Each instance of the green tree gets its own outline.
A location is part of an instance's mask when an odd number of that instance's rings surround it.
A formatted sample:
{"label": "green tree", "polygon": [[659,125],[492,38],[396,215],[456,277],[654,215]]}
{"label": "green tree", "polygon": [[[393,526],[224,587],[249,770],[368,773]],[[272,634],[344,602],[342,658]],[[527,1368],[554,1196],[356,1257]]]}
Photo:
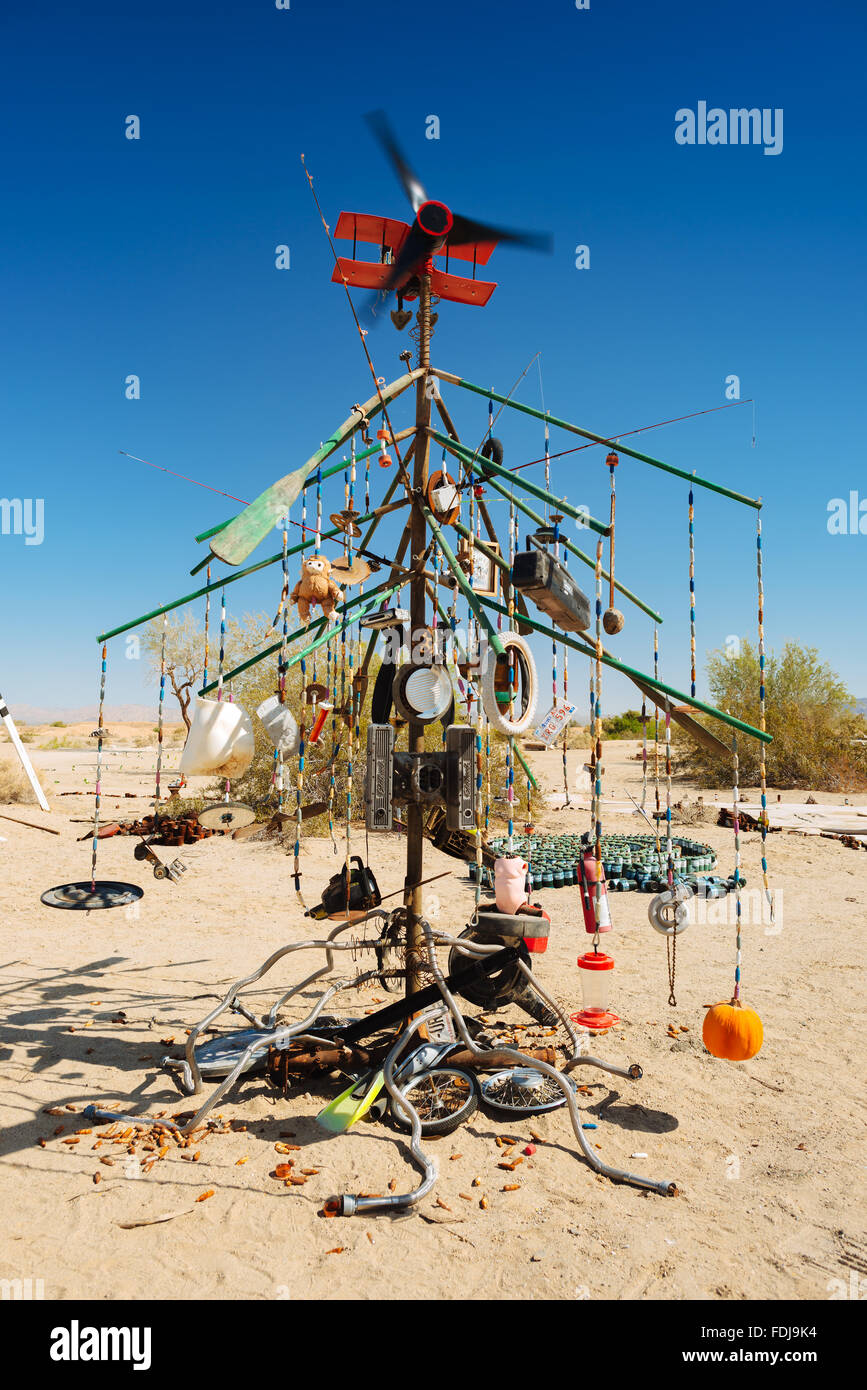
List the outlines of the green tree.
{"label": "green tree", "polygon": [[[867,735],[867,722],[856,712],[854,699],[839,676],[820,657],[817,649],[788,641],[779,655],[770,652],[765,660],[766,722],[774,741],[766,747],[768,784],[783,788],[811,788],[830,791],[856,790],[867,784],[867,747],[857,741]],[[745,641],[736,656],[723,649],[710,653],[707,668],[711,699],[718,708],[758,727],[760,671],[757,647]],[[676,767],[704,786],[723,786],[732,780],[732,759],[715,755],[697,745],[683,730],[674,731]],[[759,744],[747,735],[737,737],[741,785],[757,785],[759,778]],[[722,741],[730,742],[730,731],[713,719],[702,720]]]}
{"label": "green tree", "polygon": [[[168,687],[177,699],[183,721],[188,732],[191,724],[190,708],[193,696],[201,685],[204,672],[204,627],[192,611],[187,610],[182,617],[170,614],[165,625],[166,643],[166,673]],[[258,614],[228,619],[224,645],[224,669],[229,670],[264,646],[270,630],[270,641],[277,639],[266,615]],[[162,616],[151,621],[144,630],[142,641],[150,684],[159,684],[164,623]],[[209,633],[208,680],[217,677],[220,645],[219,609],[212,606]]]}

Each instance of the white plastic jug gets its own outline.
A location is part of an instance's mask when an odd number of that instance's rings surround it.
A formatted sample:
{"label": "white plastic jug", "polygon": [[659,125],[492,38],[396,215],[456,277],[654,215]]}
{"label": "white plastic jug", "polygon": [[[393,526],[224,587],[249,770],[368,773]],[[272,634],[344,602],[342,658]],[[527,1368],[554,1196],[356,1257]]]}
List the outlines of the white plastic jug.
{"label": "white plastic jug", "polygon": [[235,702],[210,700],[197,697],[192,721],[180,762],[180,771],[186,775],[217,775],[230,779],[239,777],[248,769],[253,759],[255,740],[251,718],[243,706]]}
{"label": "white plastic jug", "polygon": [[278,695],[273,695],[264,701],[256,710],[257,715],[262,722],[269,739],[277,750],[285,757],[297,754],[300,747],[300,735],[298,725],[289,706],[285,703],[281,705]]}

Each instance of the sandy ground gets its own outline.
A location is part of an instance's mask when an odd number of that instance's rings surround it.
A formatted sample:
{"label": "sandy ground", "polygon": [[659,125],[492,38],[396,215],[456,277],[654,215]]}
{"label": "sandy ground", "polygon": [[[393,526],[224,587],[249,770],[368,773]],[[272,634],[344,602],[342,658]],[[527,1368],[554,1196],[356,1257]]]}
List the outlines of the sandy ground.
{"label": "sandy ground", "polygon": [[[88,1101],[150,1114],[191,1108],[158,1062],[228,987],[280,945],[308,936],[283,853],[272,844],[211,839],[179,852],[190,868],[180,885],[155,881],[126,837],[101,842],[99,876],[137,882],[146,892],[138,907],[86,914],[53,910],[39,901],[46,887],[89,877],[90,844],[76,842],[91,811],[93,750],[44,750],[36,740],[30,750],[54,810],[48,816],[32,805],[1,806],[0,811],[61,830],[56,837],[0,819],[2,878],[2,1120],[0,1278],[43,1279],[45,1298],[353,1298],[826,1299],[866,1287],[867,1233],[863,1195],[863,932],[867,910],[867,855],[833,841],[779,832],[768,841],[779,919],[772,929],[749,898],[744,936],[744,996],[763,1016],[766,1043],[757,1058],[740,1066],[711,1059],[700,1042],[704,1005],[731,995],[735,929],[727,922],[695,924],[678,940],[676,1008],[669,1008],[664,941],[649,928],[643,895],[612,896],[615,930],[604,943],[618,961],[611,1000],[623,1023],[593,1045],[598,1054],[617,1063],[641,1062],[645,1078],[635,1083],[584,1071],[587,1133],[607,1161],[678,1183],[680,1196],[665,1198],[609,1183],[576,1157],[574,1136],[562,1110],[531,1122],[544,1140],[512,1175],[501,1170],[497,1134],[530,1140],[528,1121],[505,1124],[479,1112],[454,1135],[429,1145],[441,1169],[437,1187],[414,1214],[326,1220],[318,1213],[332,1192],[408,1191],[417,1182],[404,1141],[387,1123],[361,1123],[350,1134],[328,1139],[312,1119],[335,1083],[302,1084],[284,1099],[261,1078],[248,1079],[221,1105],[222,1116],[246,1127],[208,1136],[191,1163],[174,1148],[143,1173],[139,1156],[88,1133],[69,1145]],[[534,962],[541,981],[573,1008],[579,1004],[575,955],[586,946],[575,889],[537,894],[553,918],[550,950]],[[142,815],[152,792],[152,751],[110,754],[105,817]],[[425,873],[451,872],[426,891],[426,909],[438,926],[463,928],[472,894],[459,864],[428,848]],[[607,786],[615,801],[641,786],[635,743],[606,747]],[[402,882],[401,845],[386,835],[371,838],[370,857],[384,894]],[[328,841],[308,841],[303,854],[308,902],[340,864]],[[272,1178],[278,1142],[297,1143],[296,1165],[318,1169],[304,1185],[287,1188]],[[283,963],[251,995],[260,1009],[308,969]],[[722,869],[732,869],[732,833],[708,823],[685,832],[718,848]],[[548,813],[545,828],[586,829],[588,812],[574,807]],[[743,836],[744,866],[750,890],[759,885],[759,836]],[[558,756],[534,755],[544,785],[562,786]],[[384,995],[355,993],[341,1012],[363,1012]],[[611,829],[647,829],[633,814],[608,817]],[[123,1228],[122,1224],[171,1214],[169,1223]],[[571,752],[572,778],[584,756]]]}

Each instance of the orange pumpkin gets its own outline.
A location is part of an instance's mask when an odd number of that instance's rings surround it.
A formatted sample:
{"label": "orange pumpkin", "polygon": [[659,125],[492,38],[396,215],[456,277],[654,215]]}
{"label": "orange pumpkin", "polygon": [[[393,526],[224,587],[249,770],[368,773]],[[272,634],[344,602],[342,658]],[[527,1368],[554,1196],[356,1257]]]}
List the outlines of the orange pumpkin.
{"label": "orange pumpkin", "polygon": [[709,1009],[704,1019],[702,1035],[705,1047],[715,1057],[726,1060],[741,1061],[750,1059],[758,1053],[763,1043],[763,1027],[758,1014],[750,1008],[745,1008],[739,999],[733,997],[728,1003],[720,1002]]}

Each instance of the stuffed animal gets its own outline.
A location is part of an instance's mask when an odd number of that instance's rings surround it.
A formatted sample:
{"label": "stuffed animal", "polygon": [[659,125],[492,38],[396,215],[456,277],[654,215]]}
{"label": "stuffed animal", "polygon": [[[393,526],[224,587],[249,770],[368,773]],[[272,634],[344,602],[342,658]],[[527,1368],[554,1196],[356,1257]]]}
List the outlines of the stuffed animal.
{"label": "stuffed animal", "polygon": [[311,606],[320,605],[323,613],[330,623],[336,621],[334,613],[335,604],[342,600],[343,594],[331,576],[331,562],[325,555],[316,555],[304,559],[302,566],[302,575],[290,594],[290,602],[296,605],[300,617],[305,623],[309,621]]}

